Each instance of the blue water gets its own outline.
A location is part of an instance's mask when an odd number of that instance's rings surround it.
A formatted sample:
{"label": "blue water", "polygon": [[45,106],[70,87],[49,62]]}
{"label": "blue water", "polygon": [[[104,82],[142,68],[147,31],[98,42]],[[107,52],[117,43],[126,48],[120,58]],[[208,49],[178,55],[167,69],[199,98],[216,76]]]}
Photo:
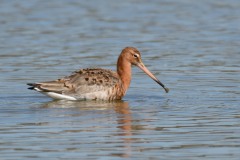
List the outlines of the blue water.
{"label": "blue water", "polygon": [[[45,1],[37,0],[13,1],[1,1],[0,10],[0,132],[0,159],[119,159],[195,159],[238,160],[240,156],[240,50],[240,2],[236,0],[212,0],[193,1],[185,0],[137,1],[133,0],[117,2],[108,0],[102,1],[79,1],[71,0]],[[26,83],[57,79],[70,74],[76,69],[90,67],[99,67],[115,70],[117,58],[122,49],[127,46],[134,46],[140,50],[144,64],[171,90],[168,94],[141,71],[137,68],[133,68],[133,77],[131,85],[123,101],[113,102],[106,102],[84,101],[77,102],[55,101],[43,95],[27,89]]]}

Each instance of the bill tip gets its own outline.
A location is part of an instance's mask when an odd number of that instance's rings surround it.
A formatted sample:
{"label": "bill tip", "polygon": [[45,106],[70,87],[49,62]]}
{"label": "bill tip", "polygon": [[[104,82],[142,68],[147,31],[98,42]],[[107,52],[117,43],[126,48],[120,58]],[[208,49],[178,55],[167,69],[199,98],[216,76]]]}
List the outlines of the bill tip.
{"label": "bill tip", "polygon": [[167,87],[164,88],[166,93],[170,92],[169,91],[169,88],[165,88]]}

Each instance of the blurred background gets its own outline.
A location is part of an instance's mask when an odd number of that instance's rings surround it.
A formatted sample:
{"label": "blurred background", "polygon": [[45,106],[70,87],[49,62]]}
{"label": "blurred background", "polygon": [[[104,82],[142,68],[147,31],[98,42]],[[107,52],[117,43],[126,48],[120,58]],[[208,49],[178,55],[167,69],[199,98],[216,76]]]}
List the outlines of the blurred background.
{"label": "blurred background", "polygon": [[[108,0],[100,1],[54,0],[56,1],[34,0],[19,1],[15,0],[2,0],[0,6],[0,129],[0,156],[5,159],[62,158],[120,159],[124,158],[139,159],[189,159],[238,159],[240,155],[239,148],[240,136],[240,111],[239,107],[240,95],[240,4],[239,0],[203,0],[199,1],[181,0],[133,0],[116,2]],[[27,89],[26,83],[57,79],[70,74],[79,68],[98,67],[115,70],[117,57],[125,46],[137,47],[142,54],[143,63],[171,90],[167,95],[160,87],[137,68],[133,68],[132,83],[123,101],[115,103],[101,102],[59,102]]]}

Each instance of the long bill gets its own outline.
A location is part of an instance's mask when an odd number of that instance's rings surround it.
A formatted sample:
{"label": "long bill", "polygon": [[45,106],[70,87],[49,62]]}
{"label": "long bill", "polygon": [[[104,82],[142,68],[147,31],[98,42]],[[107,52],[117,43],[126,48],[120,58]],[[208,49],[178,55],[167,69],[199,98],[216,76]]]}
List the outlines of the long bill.
{"label": "long bill", "polygon": [[166,87],[165,86],[164,84],[160,82],[161,81],[157,79],[145,66],[142,62],[135,64],[142,70],[150,77],[161,86],[162,86],[166,93],[170,92],[168,91],[170,90]]}

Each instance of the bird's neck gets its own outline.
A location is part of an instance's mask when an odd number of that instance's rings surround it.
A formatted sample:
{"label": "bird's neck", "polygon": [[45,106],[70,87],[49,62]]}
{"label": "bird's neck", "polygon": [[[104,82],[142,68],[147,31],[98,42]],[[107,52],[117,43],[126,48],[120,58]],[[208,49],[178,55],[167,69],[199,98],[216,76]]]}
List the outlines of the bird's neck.
{"label": "bird's neck", "polygon": [[122,55],[120,55],[117,62],[117,72],[120,78],[122,83],[122,87],[124,94],[125,94],[130,84],[131,80],[131,63],[129,62],[125,59],[124,58]]}

